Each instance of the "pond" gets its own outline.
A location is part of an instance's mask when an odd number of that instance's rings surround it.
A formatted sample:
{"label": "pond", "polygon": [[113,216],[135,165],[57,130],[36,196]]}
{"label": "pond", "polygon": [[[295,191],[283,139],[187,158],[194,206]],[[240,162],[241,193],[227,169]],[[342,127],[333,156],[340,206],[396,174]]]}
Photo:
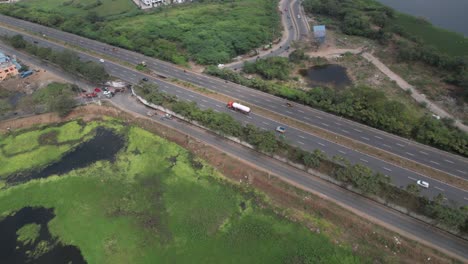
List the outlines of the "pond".
{"label": "pond", "polygon": [[327,65],[314,66],[308,69],[302,69],[298,72],[306,78],[307,83],[312,87],[321,86],[328,86],[336,88],[343,88],[352,84],[350,79],[347,74],[346,68],[342,66],[334,64],[325,64]]}
{"label": "pond", "polygon": [[[25,207],[15,213],[8,216],[0,221],[0,257],[1,263],[34,263],[38,264],[61,263],[86,263],[80,251],[76,246],[64,245],[51,235],[48,228],[48,222],[55,217],[53,210],[42,207],[35,208],[29,207]],[[17,231],[30,224],[34,224],[38,229],[36,236],[31,236],[27,243],[19,241]]]}
{"label": "pond", "polygon": [[45,178],[51,175],[57,174],[58,175],[64,174],[72,170],[86,167],[95,162],[101,160],[105,160],[113,162],[117,153],[125,144],[125,140],[111,130],[100,127],[96,129],[96,135],[90,140],[81,144],[72,151],[66,154],[61,160],[46,167],[39,171],[24,173],[17,173],[7,177],[6,181],[8,185],[18,184],[32,179]]}

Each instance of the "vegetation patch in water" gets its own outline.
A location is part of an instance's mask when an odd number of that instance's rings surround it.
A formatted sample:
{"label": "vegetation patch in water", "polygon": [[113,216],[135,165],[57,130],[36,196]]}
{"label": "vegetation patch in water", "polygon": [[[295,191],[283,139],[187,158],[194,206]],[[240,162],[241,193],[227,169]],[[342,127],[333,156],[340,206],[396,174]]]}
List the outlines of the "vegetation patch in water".
{"label": "vegetation patch in water", "polygon": [[37,238],[38,238],[40,229],[40,225],[33,223],[24,226],[19,229],[16,233],[18,236],[17,240],[24,244],[29,244],[34,243]]}

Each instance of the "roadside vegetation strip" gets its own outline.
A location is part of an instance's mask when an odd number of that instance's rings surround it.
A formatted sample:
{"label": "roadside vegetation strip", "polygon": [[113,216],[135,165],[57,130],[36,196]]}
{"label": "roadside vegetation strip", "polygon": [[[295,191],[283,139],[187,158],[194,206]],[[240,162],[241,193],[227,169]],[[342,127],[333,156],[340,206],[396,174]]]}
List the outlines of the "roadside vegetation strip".
{"label": "roadside vegetation strip", "polygon": [[[28,206],[54,208],[56,216],[48,225],[49,230],[64,244],[78,246],[87,263],[127,263],[131,261],[139,263],[152,263],[156,261],[186,263],[206,262],[207,256],[215,264],[229,259],[247,263],[261,262],[270,263],[280,263],[292,261],[320,260],[329,263],[359,263],[371,261],[365,257],[352,253],[350,245],[339,246],[332,243],[327,234],[318,234],[297,223],[293,223],[285,210],[272,204],[265,196],[247,185],[241,185],[227,180],[205,162],[179,146],[134,126],[124,129],[126,125],[121,122],[120,129],[124,131],[128,144],[125,150],[119,153],[115,162],[99,161],[88,167],[72,171],[59,177],[51,177],[0,190],[0,215],[14,212]],[[23,242],[34,239],[34,228],[24,227],[20,232]],[[305,214],[317,227],[330,225],[323,219]],[[184,250],[178,250],[182,243]],[[119,126],[113,121],[111,126]],[[105,121],[98,124],[106,126]]]}
{"label": "roadside vegetation strip", "polygon": [[454,207],[445,204],[443,195],[439,194],[434,200],[430,201],[426,198],[419,195],[419,188],[413,184],[408,185],[405,189],[401,189],[391,184],[389,178],[380,173],[375,173],[368,167],[360,164],[352,165],[347,159],[340,156],[328,157],[318,149],[311,153],[290,145],[275,136],[272,131],[263,131],[251,125],[244,126],[229,115],[224,113],[217,113],[211,110],[200,110],[195,103],[189,103],[182,101],[178,101],[176,97],[159,91],[156,84],[142,83],[134,88],[134,92],[143,97],[149,106],[161,106],[182,116],[184,120],[188,120],[214,131],[222,136],[233,137],[249,144],[259,151],[270,156],[278,156],[291,162],[304,170],[317,169],[322,173],[333,177],[332,182],[339,185],[352,190],[393,208],[402,207],[406,209],[401,212],[409,214],[414,213],[434,219],[429,222],[422,217],[417,218],[430,223],[459,236],[465,236],[468,231],[468,215],[464,207]]}
{"label": "roadside vegetation strip", "polygon": [[[281,84],[256,78],[248,79],[239,73],[226,69],[220,69],[214,66],[206,67],[205,73],[283,98],[348,118],[390,133],[413,139],[421,143],[464,156],[468,156],[468,134],[450,125],[448,121],[436,119],[427,115],[418,117],[403,104],[395,100],[388,100],[383,92],[374,90],[365,86],[356,86],[343,90],[326,89],[319,87],[306,91]],[[283,71],[280,69],[265,69],[264,63],[276,64],[274,61],[260,59],[257,63],[261,68],[255,72],[261,74],[266,70],[272,77],[275,71]]]}

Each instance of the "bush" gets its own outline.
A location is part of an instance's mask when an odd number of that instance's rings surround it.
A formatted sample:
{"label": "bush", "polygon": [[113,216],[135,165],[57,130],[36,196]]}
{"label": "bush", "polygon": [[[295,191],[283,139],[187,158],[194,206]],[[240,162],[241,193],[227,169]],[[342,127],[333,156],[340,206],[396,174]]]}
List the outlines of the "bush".
{"label": "bush", "polygon": [[280,57],[270,57],[265,59],[260,59],[255,62],[245,62],[244,64],[243,71],[247,73],[254,73],[258,74],[267,79],[274,79],[285,80],[289,79],[289,76],[292,68],[287,59]]}

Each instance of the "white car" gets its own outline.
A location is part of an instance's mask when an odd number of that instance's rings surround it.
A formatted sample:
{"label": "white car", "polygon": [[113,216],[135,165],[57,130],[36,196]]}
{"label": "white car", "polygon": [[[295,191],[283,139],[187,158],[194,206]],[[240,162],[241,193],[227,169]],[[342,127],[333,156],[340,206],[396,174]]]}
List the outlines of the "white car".
{"label": "white car", "polygon": [[417,182],[418,185],[424,188],[429,188],[429,183],[425,181],[419,180]]}
{"label": "white car", "polygon": [[100,62],[103,63],[105,62],[104,59],[99,59]]}

